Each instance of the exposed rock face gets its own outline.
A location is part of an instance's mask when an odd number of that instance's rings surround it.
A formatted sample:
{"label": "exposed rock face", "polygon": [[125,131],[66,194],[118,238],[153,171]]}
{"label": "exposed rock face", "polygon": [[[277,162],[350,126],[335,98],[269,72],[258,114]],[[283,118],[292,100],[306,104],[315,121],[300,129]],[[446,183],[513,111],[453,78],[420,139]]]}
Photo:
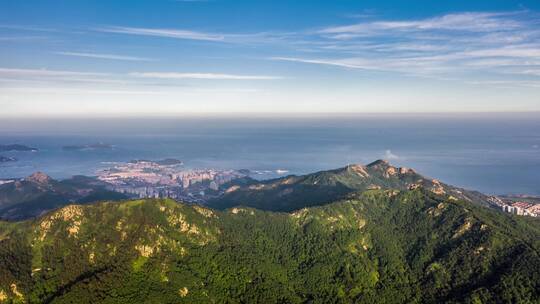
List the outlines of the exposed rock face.
{"label": "exposed rock face", "polygon": [[366,167],[363,166],[358,164],[353,164],[355,165],[350,165],[349,168],[353,171],[359,175],[363,177],[369,177],[369,173],[366,171]]}
{"label": "exposed rock face", "polygon": [[447,192],[444,189],[444,188],[440,182],[438,180],[434,179],[432,180],[433,186],[431,190],[431,191],[436,194],[441,195],[445,194]]}
{"label": "exposed rock face", "polygon": [[398,172],[398,171],[395,167],[391,167],[391,166],[387,168],[385,172],[385,177],[389,178],[388,177],[396,175]]}
{"label": "exposed rock face", "polygon": [[463,235],[468,231],[471,229],[473,223],[472,223],[471,219],[466,219],[465,223],[456,231],[452,237],[453,238],[457,238]]}
{"label": "exposed rock face", "polygon": [[376,185],[372,184],[368,186],[367,189],[370,190],[379,190],[383,188],[379,185]]}
{"label": "exposed rock face", "polygon": [[235,191],[241,188],[239,187],[241,186],[236,185],[231,187],[230,187],[224,192],[226,193],[230,193]]}
{"label": "exposed rock face", "polygon": [[417,189],[421,187],[421,184],[415,183],[414,184],[410,184],[408,187],[409,190],[413,190]]}
{"label": "exposed rock face", "polygon": [[404,167],[400,167],[402,168],[399,168],[399,173],[402,175],[406,174],[410,174],[415,173],[415,171],[409,168]]}
{"label": "exposed rock face", "polygon": [[53,179],[44,173],[42,172],[35,172],[35,173],[29,176],[25,179],[26,181],[35,183],[41,185],[46,185],[50,183]]}
{"label": "exposed rock face", "polygon": [[83,207],[76,205],[70,205],[63,208],[54,213],[50,214],[48,217],[44,217],[40,223],[41,234],[38,238],[43,241],[54,224],[58,220],[62,220],[68,223],[67,230],[70,236],[75,236],[78,234],[83,218]]}
{"label": "exposed rock face", "polygon": [[384,178],[389,178],[396,175],[401,174],[408,173],[408,169],[406,168],[398,168],[391,165],[388,161],[384,160],[378,160],[376,161],[371,163],[367,165],[368,170],[369,169],[374,170],[381,172],[382,172]]}
{"label": "exposed rock face", "polygon": [[187,287],[182,287],[184,288],[179,289],[179,295],[182,297],[186,297],[188,295],[189,291]]}

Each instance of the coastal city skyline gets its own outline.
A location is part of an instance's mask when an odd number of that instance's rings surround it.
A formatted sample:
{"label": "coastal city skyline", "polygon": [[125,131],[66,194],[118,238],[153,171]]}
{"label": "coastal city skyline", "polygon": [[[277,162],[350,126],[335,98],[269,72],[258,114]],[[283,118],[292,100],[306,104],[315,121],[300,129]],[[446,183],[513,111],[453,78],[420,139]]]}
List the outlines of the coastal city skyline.
{"label": "coastal city skyline", "polygon": [[540,111],[537,99],[540,92],[540,56],[539,3],[535,1],[509,1],[433,3],[423,0],[422,10],[407,8],[409,2],[396,0],[383,3],[343,1],[299,1],[292,3],[280,1],[230,1],[220,0],[160,1],[106,2],[84,1],[8,1],[0,3],[0,117],[11,117],[169,115],[222,113],[306,113],[419,112],[527,112]]}

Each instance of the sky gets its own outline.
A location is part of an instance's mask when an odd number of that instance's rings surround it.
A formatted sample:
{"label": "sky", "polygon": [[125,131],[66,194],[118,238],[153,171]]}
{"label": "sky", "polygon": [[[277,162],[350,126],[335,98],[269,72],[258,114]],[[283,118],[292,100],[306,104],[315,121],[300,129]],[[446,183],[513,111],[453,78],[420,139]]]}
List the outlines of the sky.
{"label": "sky", "polygon": [[475,1],[428,1],[396,0],[385,1],[307,0],[286,1],[202,0],[123,0],[106,1],[84,0],[1,0],[0,5],[0,117],[50,117],[168,115],[223,113],[327,113],[434,112],[540,112],[540,2],[507,0]]}

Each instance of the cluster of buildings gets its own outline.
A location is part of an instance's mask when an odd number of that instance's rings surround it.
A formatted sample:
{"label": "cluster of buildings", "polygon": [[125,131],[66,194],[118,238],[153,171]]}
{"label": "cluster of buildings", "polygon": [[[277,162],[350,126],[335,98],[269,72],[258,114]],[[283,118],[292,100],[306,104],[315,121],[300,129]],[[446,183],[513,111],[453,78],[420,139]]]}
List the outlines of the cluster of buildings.
{"label": "cluster of buildings", "polygon": [[499,207],[502,211],[522,216],[540,217],[540,204],[537,204],[529,202],[522,201],[516,198],[491,196],[488,199],[490,203],[494,205]]}
{"label": "cluster of buildings", "polygon": [[526,202],[515,202],[509,205],[504,205],[502,208],[503,211],[519,215],[529,216],[536,217],[540,217],[540,204],[534,204]]}
{"label": "cluster of buildings", "polygon": [[98,179],[111,185],[111,190],[131,195],[142,198],[171,198],[191,202],[204,202],[209,198],[220,195],[220,186],[233,180],[247,176],[248,172],[244,171],[230,170],[202,169],[186,169],[180,161],[173,162],[169,161],[156,161],[140,160],[117,164],[113,167],[98,172]]}

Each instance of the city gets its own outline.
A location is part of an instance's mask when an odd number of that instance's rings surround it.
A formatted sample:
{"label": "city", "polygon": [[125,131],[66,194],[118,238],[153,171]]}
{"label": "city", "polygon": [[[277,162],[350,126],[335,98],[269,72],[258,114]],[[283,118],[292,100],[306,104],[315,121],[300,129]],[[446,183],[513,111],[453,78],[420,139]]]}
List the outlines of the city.
{"label": "city", "polygon": [[98,172],[98,179],[109,184],[111,190],[141,198],[170,198],[187,202],[198,203],[203,203],[212,197],[216,197],[222,194],[221,186],[236,179],[248,177],[250,172],[246,170],[191,169],[186,169],[181,161],[170,159],[160,161],[140,160],[131,161],[126,163],[119,163],[112,167]]}

